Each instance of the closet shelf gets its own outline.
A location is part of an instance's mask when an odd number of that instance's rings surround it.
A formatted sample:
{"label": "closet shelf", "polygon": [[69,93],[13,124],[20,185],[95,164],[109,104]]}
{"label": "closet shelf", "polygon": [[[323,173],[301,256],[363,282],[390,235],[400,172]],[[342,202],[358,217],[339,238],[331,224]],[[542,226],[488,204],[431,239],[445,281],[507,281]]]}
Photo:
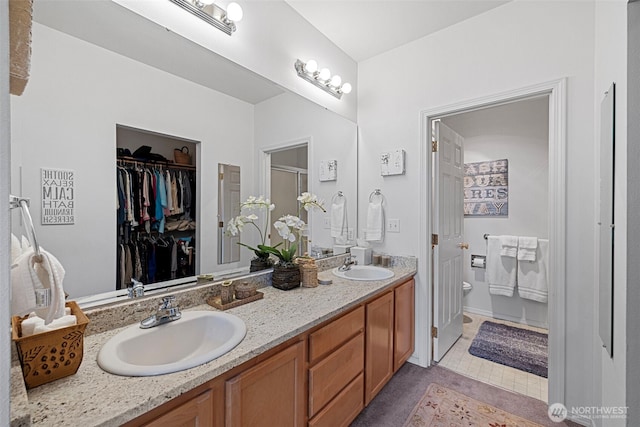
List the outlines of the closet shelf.
{"label": "closet shelf", "polygon": [[128,156],[118,156],[117,159],[120,163],[121,162],[134,165],[134,164],[147,165],[156,165],[174,169],[178,169],[194,171],[196,170],[196,166],[188,165],[177,164],[170,160],[163,161],[159,160],[143,160],[136,158]]}

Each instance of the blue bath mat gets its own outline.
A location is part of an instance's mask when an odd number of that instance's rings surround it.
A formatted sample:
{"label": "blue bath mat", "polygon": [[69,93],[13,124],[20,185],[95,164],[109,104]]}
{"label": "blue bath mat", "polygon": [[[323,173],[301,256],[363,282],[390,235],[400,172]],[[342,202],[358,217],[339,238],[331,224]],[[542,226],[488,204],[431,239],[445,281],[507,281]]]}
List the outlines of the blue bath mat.
{"label": "blue bath mat", "polygon": [[485,321],[481,326],[469,349],[469,353],[475,356],[489,360],[493,362],[508,366],[546,378],[548,374],[548,335],[543,333],[519,328],[489,321]]}

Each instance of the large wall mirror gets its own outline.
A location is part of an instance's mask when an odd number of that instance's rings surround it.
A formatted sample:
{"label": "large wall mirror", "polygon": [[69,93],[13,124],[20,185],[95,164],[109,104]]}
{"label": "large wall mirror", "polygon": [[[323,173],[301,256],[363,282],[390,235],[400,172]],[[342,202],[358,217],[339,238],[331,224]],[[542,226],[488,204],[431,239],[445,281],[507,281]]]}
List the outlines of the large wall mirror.
{"label": "large wall mirror", "polygon": [[[11,98],[12,139],[12,193],[31,198],[36,232],[43,247],[58,258],[66,270],[64,289],[73,299],[114,291],[116,280],[117,139],[118,128],[138,129],[196,142],[193,154],[196,186],[195,200],[197,273],[212,273],[246,269],[254,254],[241,247],[238,258],[220,258],[218,216],[218,164],[237,165],[241,172],[240,201],[251,195],[270,196],[268,167],[272,152],[294,145],[301,140],[308,141],[308,190],[328,202],[340,190],[350,198],[348,217],[349,225],[356,228],[357,162],[357,135],[356,124],[282,88],[254,73],[235,64],[112,2],[35,1],[31,77],[23,96]],[[75,180],[75,222],[71,225],[40,225],[41,168],[74,170]],[[315,213],[309,217],[311,242],[330,248],[332,243],[324,218],[330,214]],[[320,181],[318,174],[320,161],[336,160],[339,168],[336,180]],[[245,233],[239,239],[244,243],[255,244],[256,235]],[[12,217],[14,233],[22,233],[18,215]]]}

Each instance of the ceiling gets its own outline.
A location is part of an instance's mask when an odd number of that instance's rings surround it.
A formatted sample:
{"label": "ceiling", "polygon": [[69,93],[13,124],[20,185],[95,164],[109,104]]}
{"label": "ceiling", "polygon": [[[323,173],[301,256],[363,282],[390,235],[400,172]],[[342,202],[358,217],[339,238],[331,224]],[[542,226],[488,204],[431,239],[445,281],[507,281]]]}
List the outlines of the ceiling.
{"label": "ceiling", "polygon": [[33,7],[34,21],[135,60],[252,104],[256,104],[284,92],[281,87],[253,72],[134,13],[111,1],[36,0]]}
{"label": "ceiling", "polygon": [[357,62],[362,61],[470,18],[506,3],[510,0],[285,0],[288,4],[329,39]]}
{"label": "ceiling", "polygon": [[[255,104],[282,93],[283,89],[272,82],[120,6],[113,1],[35,0],[34,5],[34,21],[154,67],[250,103]],[[335,44],[355,60],[360,61],[399,46],[508,2],[503,0],[285,0],[294,9]],[[389,22],[380,29],[380,23]],[[167,50],[174,53],[167,56]]]}

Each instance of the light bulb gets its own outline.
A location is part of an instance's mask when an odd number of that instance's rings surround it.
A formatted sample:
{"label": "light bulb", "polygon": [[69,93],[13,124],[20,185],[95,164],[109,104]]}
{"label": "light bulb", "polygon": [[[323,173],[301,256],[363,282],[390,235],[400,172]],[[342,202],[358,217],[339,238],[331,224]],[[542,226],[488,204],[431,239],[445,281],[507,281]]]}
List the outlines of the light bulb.
{"label": "light bulb", "polygon": [[226,15],[227,19],[234,22],[238,22],[242,20],[243,16],[243,12],[242,8],[238,3],[232,2],[227,7]]}
{"label": "light bulb", "polygon": [[336,88],[340,87],[342,80],[340,76],[339,75],[335,75],[331,78],[330,85]]}
{"label": "light bulb", "polygon": [[344,83],[340,89],[342,93],[347,94],[351,92],[352,91],[352,87],[350,83],[346,82],[348,83]]}
{"label": "light bulb", "polygon": [[318,78],[323,81],[328,81],[331,75],[330,70],[327,68],[322,68],[319,73]]}
{"label": "light bulb", "polygon": [[318,65],[316,61],[312,59],[308,61],[304,66],[305,71],[311,74],[315,73],[317,71],[318,67]]}

